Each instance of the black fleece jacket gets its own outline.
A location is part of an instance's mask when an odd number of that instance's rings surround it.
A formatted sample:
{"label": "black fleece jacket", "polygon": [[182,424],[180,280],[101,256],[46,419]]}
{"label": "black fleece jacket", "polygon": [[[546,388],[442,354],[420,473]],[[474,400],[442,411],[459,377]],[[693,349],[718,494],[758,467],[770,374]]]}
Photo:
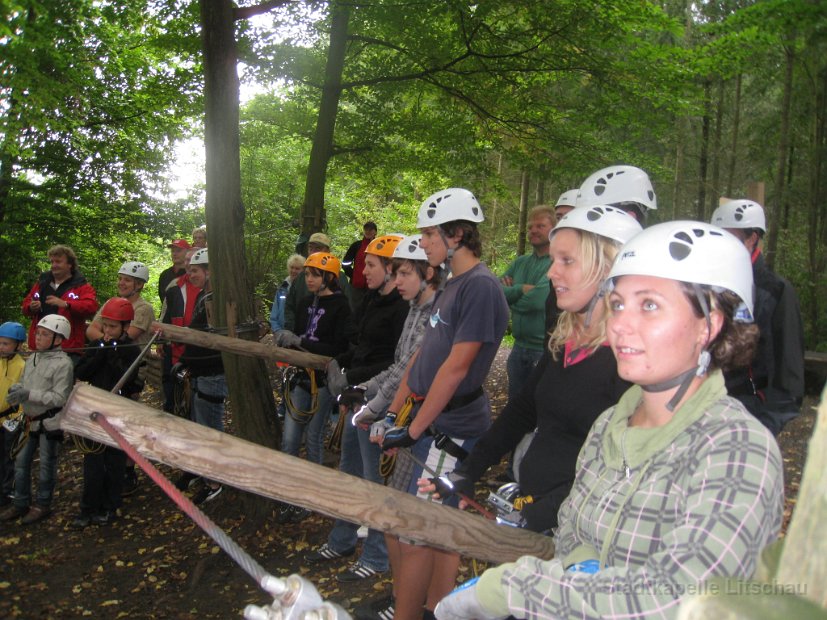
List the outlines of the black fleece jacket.
{"label": "black fleece jacket", "polygon": [[575,476],[576,460],[592,424],[601,413],[615,404],[631,384],[619,378],[614,357],[609,346],[601,346],[590,357],[564,368],[563,354],[555,361],[547,351],[529,378],[518,397],[508,403],[457,470],[475,481],[481,478],[487,469],[516,447],[525,434],[538,429],[518,469],[520,487],[523,495],[532,495],[535,501],[522,510],[528,529],[541,532],[557,526],[557,511],[568,494]]}
{"label": "black fleece jacket", "polygon": [[341,368],[346,369],[346,377],[349,384],[357,384],[374,377],[393,363],[396,345],[401,335],[410,306],[400,295],[396,289],[385,295],[380,295],[378,291],[371,291],[366,295],[358,312],[352,316],[351,327],[351,345],[348,351],[335,358]]}

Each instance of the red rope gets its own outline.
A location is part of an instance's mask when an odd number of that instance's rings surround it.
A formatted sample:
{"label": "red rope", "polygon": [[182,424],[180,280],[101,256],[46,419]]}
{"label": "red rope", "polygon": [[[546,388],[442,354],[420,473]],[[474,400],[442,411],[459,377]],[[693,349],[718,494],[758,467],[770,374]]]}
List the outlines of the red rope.
{"label": "red rope", "polygon": [[246,572],[261,586],[263,578],[270,575],[267,571],[236,543],[218,526],[153,465],[134,448],[118,430],[114,428],[104,415],[98,412],[92,412],[89,418],[98,423],[127,454],[175,503],[188,516],[209,536]]}

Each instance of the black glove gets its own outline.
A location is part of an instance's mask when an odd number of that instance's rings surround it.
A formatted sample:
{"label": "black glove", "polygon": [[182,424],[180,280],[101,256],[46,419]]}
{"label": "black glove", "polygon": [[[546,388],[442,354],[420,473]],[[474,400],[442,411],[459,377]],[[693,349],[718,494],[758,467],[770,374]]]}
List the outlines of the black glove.
{"label": "black glove", "polygon": [[474,499],[474,481],[465,475],[456,471],[441,475],[437,478],[432,478],[431,481],[435,484],[437,492],[441,498],[446,498],[454,494],[462,495]]}
{"label": "black glove", "polygon": [[385,451],[394,448],[402,448],[409,447],[415,444],[417,440],[410,436],[408,427],[392,427],[385,432],[382,444],[382,450]]}
{"label": "black glove", "polygon": [[337,396],[337,402],[340,406],[344,406],[355,411],[368,402],[365,397],[366,387],[361,385],[349,385]]}

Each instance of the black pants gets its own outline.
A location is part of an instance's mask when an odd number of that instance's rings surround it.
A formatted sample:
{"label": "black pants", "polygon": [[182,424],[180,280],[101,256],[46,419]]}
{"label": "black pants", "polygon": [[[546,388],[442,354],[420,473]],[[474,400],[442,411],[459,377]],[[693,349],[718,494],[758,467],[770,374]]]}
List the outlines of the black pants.
{"label": "black pants", "polygon": [[162,359],[162,386],[164,398],[163,411],[170,413],[174,413],[174,384],[175,378],[171,376],[172,362],[172,354],[168,347],[164,347],[164,353]]}
{"label": "black pants", "polygon": [[115,510],[121,506],[121,494],[126,462],[126,454],[122,451],[113,447],[105,446],[102,452],[84,454],[83,464],[84,486],[80,507],[83,514],[93,515]]}
{"label": "black pants", "polygon": [[[13,491],[14,481],[14,461],[11,456],[12,449],[19,432],[12,433],[0,426],[0,490],[3,496],[7,496]],[[8,503],[4,498],[0,498],[0,504]]]}

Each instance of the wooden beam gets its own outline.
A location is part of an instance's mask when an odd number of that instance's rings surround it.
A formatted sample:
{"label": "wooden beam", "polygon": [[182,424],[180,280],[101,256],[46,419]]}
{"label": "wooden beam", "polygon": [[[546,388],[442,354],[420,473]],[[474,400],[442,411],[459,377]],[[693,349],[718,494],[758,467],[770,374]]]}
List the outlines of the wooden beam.
{"label": "wooden beam", "polygon": [[805,363],[805,367],[809,370],[816,371],[820,369],[827,369],[827,353],[811,351],[805,351],[804,359]]}
{"label": "wooden beam", "polygon": [[266,497],[291,503],[333,517],[347,520],[485,561],[498,562],[512,561],[527,553],[547,560],[555,554],[552,539],[529,531],[498,525],[477,515],[423,501],[405,493],[299,459],[165,413],[85,384],[77,384],[60,415],[61,429],[111,445],[116,444],[90,416],[91,412],[100,412],[146,457]]}
{"label": "wooden beam", "polygon": [[152,330],[162,330],[165,337],[176,342],[195,345],[219,350],[225,352],[283,362],[299,367],[307,368],[324,369],[331,358],[328,357],[291,349],[271,346],[257,342],[234,338],[203,331],[195,330],[163,323],[155,322],[152,326]]}

